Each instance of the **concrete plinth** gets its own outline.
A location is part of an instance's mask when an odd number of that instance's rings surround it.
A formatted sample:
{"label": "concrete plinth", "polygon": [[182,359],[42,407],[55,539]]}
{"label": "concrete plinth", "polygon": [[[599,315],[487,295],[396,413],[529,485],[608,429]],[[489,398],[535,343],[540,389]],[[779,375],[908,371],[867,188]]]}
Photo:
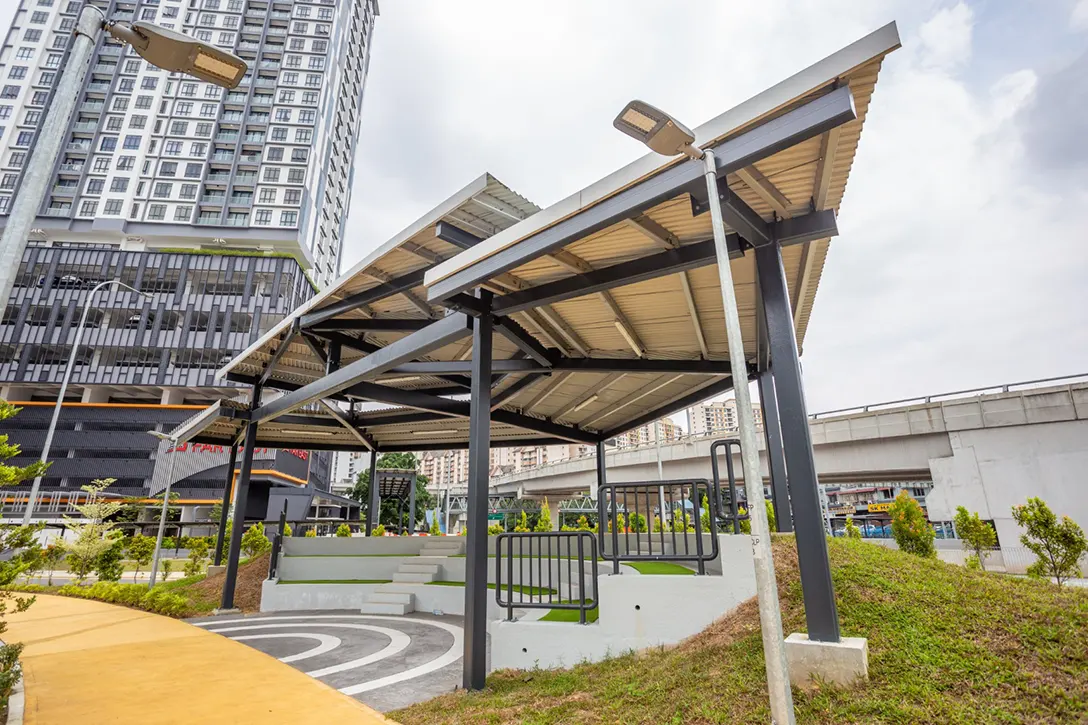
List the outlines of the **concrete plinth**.
{"label": "concrete plinth", "polygon": [[815,678],[847,688],[859,681],[868,680],[867,643],[866,638],[844,637],[837,643],[810,640],[807,634],[793,633],[787,637],[785,641],[791,684],[801,688],[811,687]]}
{"label": "concrete plinth", "polygon": [[207,568],[206,575],[209,577],[225,572],[227,566],[223,565],[217,566],[213,565],[209,565]]}

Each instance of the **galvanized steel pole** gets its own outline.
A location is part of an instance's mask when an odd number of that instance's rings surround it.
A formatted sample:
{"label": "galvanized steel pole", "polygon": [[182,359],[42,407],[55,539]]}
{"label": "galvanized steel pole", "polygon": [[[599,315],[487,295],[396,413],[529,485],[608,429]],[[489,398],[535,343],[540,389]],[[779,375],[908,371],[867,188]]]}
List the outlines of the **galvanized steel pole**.
{"label": "galvanized steel pole", "polygon": [[717,183],[717,170],[713,153],[706,149],[703,157],[721,289],[730,359],[740,432],[741,456],[751,528],[758,601],[772,718],[779,725],[792,725],[795,721],[774,568],[758,455],[756,431],[748,382],[747,365]]}
{"label": "galvanized steel pole", "polygon": [[83,7],[75,28],[71,48],[44,121],[25,169],[18,195],[13,199],[6,225],[0,238],[0,299],[6,305],[10,299],[14,283],[30,234],[53,176],[54,167],[69,127],[69,122],[80,96],[80,91],[91,63],[94,49],[104,29],[105,17],[102,11],[88,4]]}
{"label": "galvanized steel pole", "polygon": [[[177,438],[170,438],[170,445],[171,460],[163,496],[164,497],[157,534],[149,583],[149,589],[155,585],[160,561],[162,544],[169,505],[168,505],[177,458]],[[180,538],[181,530],[179,526],[178,537]]]}

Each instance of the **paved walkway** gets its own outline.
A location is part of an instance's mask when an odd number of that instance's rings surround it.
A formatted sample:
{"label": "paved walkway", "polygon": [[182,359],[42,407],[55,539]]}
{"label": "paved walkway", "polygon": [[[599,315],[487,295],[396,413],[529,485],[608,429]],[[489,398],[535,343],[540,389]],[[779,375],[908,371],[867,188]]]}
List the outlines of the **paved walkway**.
{"label": "paved walkway", "polygon": [[22,657],[26,689],[25,725],[55,725],[59,723],[92,723],[104,725],[200,723],[204,725],[235,723],[349,723],[388,725],[392,722],[354,699],[257,650],[180,621],[127,608],[73,598],[39,595],[35,604],[25,613],[9,615],[7,640],[26,644]]}
{"label": "paved walkway", "polygon": [[327,611],[289,611],[255,615],[206,618],[192,621],[197,625],[260,650],[380,711],[394,710],[452,691],[460,684],[462,675],[463,618],[418,613],[406,616],[363,615],[355,611]]}

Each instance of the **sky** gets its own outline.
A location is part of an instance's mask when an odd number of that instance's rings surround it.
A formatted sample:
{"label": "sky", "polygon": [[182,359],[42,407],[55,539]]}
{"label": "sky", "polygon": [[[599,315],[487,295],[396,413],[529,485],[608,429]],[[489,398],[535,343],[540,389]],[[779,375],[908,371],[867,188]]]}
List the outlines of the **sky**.
{"label": "sky", "polygon": [[[613,129],[610,121],[630,98],[641,98],[696,126],[893,19],[904,44],[885,61],[854,164],[801,356],[810,412],[1030,379],[1088,372],[1088,217],[1088,72],[1088,1],[768,0],[758,3],[626,0],[519,2],[480,0],[382,0],[374,34],[342,270],[486,170],[541,207],[563,198],[644,154],[642,147]],[[8,27],[15,3],[0,1],[0,27]]]}

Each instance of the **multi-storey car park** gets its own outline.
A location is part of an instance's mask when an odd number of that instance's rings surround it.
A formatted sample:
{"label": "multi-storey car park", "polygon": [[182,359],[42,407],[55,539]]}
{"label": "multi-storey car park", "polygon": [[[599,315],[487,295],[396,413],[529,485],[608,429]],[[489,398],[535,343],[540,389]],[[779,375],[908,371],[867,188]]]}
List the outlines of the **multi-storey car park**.
{"label": "multi-storey car park", "polygon": [[[169,430],[211,401],[233,394],[230,384],[212,379],[215,369],[252,343],[338,275],[373,27],[378,10],[375,0],[89,0],[112,21],[149,21],[226,49],[246,60],[250,70],[233,91],[151,66],[129,48],[106,37],[99,42],[63,147],[0,324],[0,396],[25,408],[0,428],[24,449],[16,464],[38,457],[84,306],[89,305],[86,327],[50,456],[54,463],[43,483],[43,517],[62,514],[70,494],[93,478],[118,478],[111,491],[129,496],[154,492],[168,477],[171,448],[145,432]],[[60,76],[82,1],[22,0],[0,53],[0,225],[5,223]],[[200,506],[220,499],[227,478],[228,450],[185,448],[174,476],[183,499]],[[262,467],[269,482],[328,487],[328,455],[268,450]],[[87,299],[96,283],[117,279],[140,293],[112,286]],[[25,503],[25,494],[8,496],[6,515],[14,515]],[[186,518],[202,513],[189,506]]]}

